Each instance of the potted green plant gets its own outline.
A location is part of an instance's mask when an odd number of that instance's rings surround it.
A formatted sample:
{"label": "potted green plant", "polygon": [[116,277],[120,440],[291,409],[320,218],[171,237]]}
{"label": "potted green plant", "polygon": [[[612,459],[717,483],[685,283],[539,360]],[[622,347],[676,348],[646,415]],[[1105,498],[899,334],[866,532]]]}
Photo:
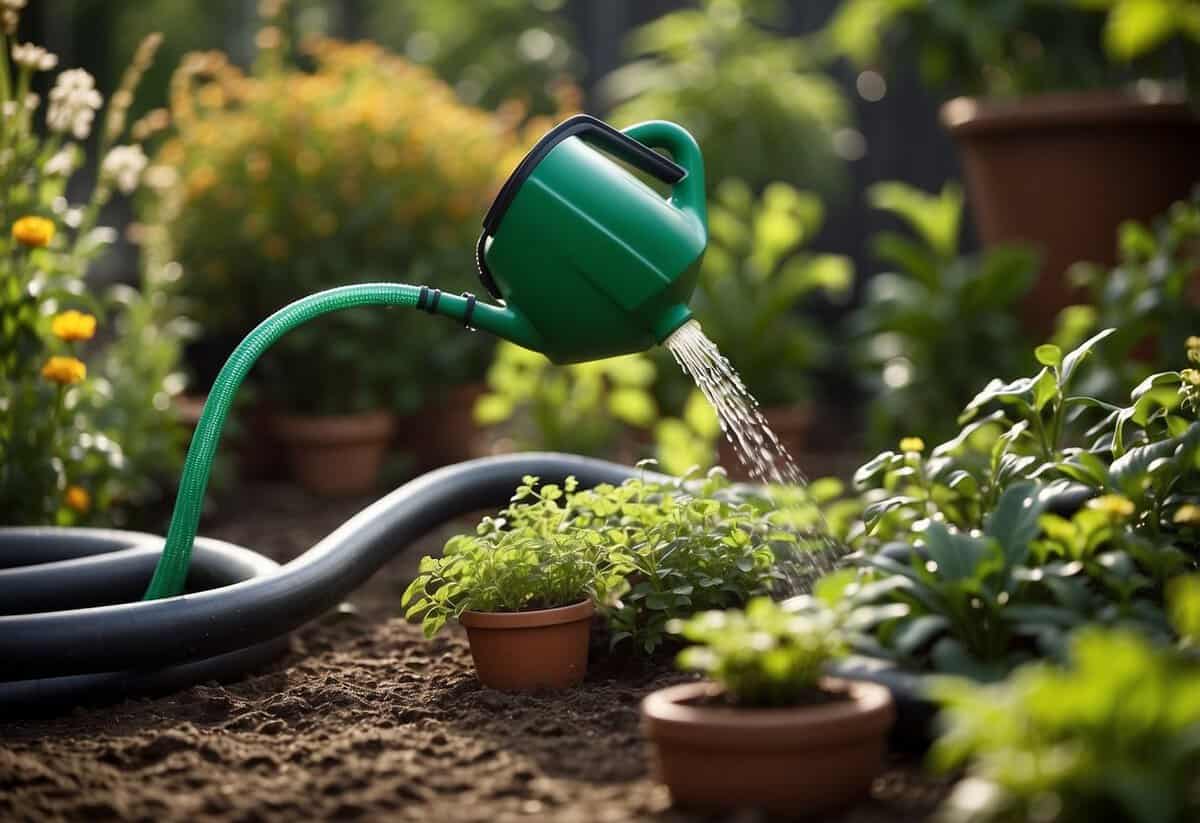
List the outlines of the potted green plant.
{"label": "potted green plant", "polygon": [[1115,229],[1125,219],[1148,220],[1185,195],[1200,175],[1200,156],[1193,150],[1200,136],[1200,123],[1183,92],[1153,80],[1195,79],[1194,39],[1200,30],[1186,4],[1080,0],[1076,2],[980,2],[953,0],[931,4],[894,0],[848,0],[840,6],[828,29],[835,47],[862,68],[873,68],[884,55],[915,60],[926,83],[957,96],[943,104],[941,118],[959,145],[977,227],[985,243],[1033,242],[1043,254],[1042,276],[1024,305],[1029,329],[1044,335],[1071,294],[1061,274],[1076,260],[1115,261]]}
{"label": "potted green plant", "polygon": [[[741,180],[730,179],[719,184],[710,204],[710,240],[692,306],[706,334],[723,349],[762,405],[764,416],[787,450],[798,453],[809,445],[807,436],[812,416],[812,371],[829,361],[833,348],[821,327],[799,313],[802,306],[818,297],[840,302],[848,297],[853,283],[853,265],[845,256],[807,252],[803,247],[819,232],[825,213],[819,197],[781,182],[770,183],[759,197]],[[723,446],[721,464],[732,469],[739,465],[730,447]]]}
{"label": "potted green plant", "polygon": [[706,673],[712,680],[677,685],[651,693],[642,703],[643,730],[653,746],[655,769],[678,805],[705,807],[761,807],[778,814],[819,816],[843,808],[865,794],[881,766],[894,713],[890,693],[880,685],[823,677],[823,666],[843,653],[844,641],[834,611],[810,598],[798,598],[778,604],[766,597],[752,600],[743,611],[709,611],[672,624],[671,629],[696,644],[679,653],[680,668]]}
{"label": "potted green plant", "polygon": [[[440,558],[428,556],[421,560],[420,572],[401,600],[408,619],[420,619],[430,637],[453,618],[467,627],[481,681],[504,689],[579,681],[586,661],[587,624],[594,609],[600,613],[609,648],[650,656],[670,641],[667,623],[700,610],[744,605],[749,599],[795,584],[801,570],[816,568],[808,558],[825,548],[807,523],[800,527],[778,521],[772,499],[734,494],[723,473],[715,469],[705,477],[686,480],[642,477],[582,490],[573,476],[559,484],[541,484],[538,477],[525,477],[505,510],[480,522],[474,534],[451,538]],[[508,625],[561,620],[570,625],[556,631],[564,645],[568,636],[578,645],[558,663],[532,663],[514,647],[535,635],[535,626],[512,626],[523,631],[506,631]],[[499,660],[487,651],[477,652],[476,638],[508,644]],[[542,673],[542,665],[555,667],[552,674]]]}
{"label": "potted green plant", "polygon": [[[307,293],[350,282],[411,279],[457,292],[472,287],[471,249],[478,222],[502,176],[517,158],[517,121],[467,106],[433,73],[371,45],[312,40],[302,47],[311,71],[289,67],[285,35],[270,20],[257,37],[260,49],[253,73],[244,74],[219,53],[189,55],[173,78],[171,103],[174,133],[156,155],[156,174],[163,196],[154,218],[168,247],[167,258],[181,265],[180,287],[193,315],[209,336],[235,339],[273,311]],[[272,410],[275,428],[301,481],[316,493],[361,493],[372,486],[399,416],[434,400],[444,383],[481,374],[488,343],[482,338],[438,322],[399,322],[390,313],[366,309],[323,318],[290,334],[265,356],[256,372],[260,400]]]}
{"label": "potted green plant", "polygon": [[553,484],[538,485],[538,478],[527,477],[514,493],[513,504],[495,518],[485,517],[474,534],[452,537],[446,544],[441,558],[423,557],[418,574],[400,600],[407,619],[421,619],[426,637],[432,637],[453,617],[466,628],[477,675],[484,685],[501,690],[560,689],[578,685],[586,674],[590,626],[596,597],[602,597],[606,581],[604,552],[597,541],[583,541],[564,527],[570,511],[556,502],[576,489],[573,477],[563,487]]}

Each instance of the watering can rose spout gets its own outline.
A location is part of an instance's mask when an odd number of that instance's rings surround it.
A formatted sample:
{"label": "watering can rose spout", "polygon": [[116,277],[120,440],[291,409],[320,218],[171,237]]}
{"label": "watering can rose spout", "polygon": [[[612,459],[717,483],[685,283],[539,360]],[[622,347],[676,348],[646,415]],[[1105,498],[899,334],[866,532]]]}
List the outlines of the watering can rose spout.
{"label": "watering can rose spout", "polygon": [[[694,290],[708,237],[702,156],[694,138],[683,127],[664,121],[645,122],[621,132],[589,115],[577,115],[559,124],[536,143],[505,183],[485,218],[476,253],[480,279],[500,305],[475,305],[472,325],[547,355],[555,363],[569,363],[640,352],[664,340],[692,317],[687,305]],[[636,173],[670,187],[666,198]],[[667,150],[669,158],[654,149]]]}

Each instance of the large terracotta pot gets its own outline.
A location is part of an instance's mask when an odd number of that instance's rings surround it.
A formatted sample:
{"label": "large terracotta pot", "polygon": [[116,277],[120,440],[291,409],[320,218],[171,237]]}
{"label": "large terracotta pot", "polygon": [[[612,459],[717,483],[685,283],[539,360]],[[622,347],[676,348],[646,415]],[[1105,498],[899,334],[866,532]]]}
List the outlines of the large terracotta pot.
{"label": "large terracotta pot", "polygon": [[390,412],[376,411],[358,414],[335,416],[310,416],[278,414],[273,417],[273,426],[286,451],[289,465],[296,480],[311,492],[326,496],[346,496],[364,494],[373,490],[395,426],[395,418]]}
{"label": "large terracotta pot", "polygon": [[717,685],[705,682],[683,684],[653,692],[642,703],[642,729],[652,744],[657,775],[668,787],[674,802],[683,806],[724,809],[754,807],[787,816],[819,815],[845,808],[865,794],[882,766],[888,732],[895,718],[889,690],[877,684],[828,678],[820,683],[823,690],[844,694],[847,699],[783,709],[742,709],[708,704],[721,693]]}
{"label": "large terracotta pot", "polygon": [[1107,264],[1116,263],[1116,231],[1122,220],[1131,219],[1146,221],[1164,212],[1172,202],[1185,198],[1200,177],[1200,121],[1186,102],[1143,99],[1131,93],[1105,92],[1046,95],[1011,101],[993,101],[962,97],[945,103],[941,109],[942,121],[959,146],[975,222],[984,245],[1012,242],[1028,242],[1044,254],[1041,275],[1024,305],[1025,324],[1031,332],[1042,335],[1051,330],[1058,311],[1075,300],[1063,276],[1069,265],[1082,260]]}
{"label": "large terracotta pot", "polygon": [[572,605],[550,609],[510,613],[465,611],[458,620],[466,628],[477,675],[483,685],[500,690],[513,691],[569,688],[583,681],[587,668],[590,626],[595,609],[589,600]]}

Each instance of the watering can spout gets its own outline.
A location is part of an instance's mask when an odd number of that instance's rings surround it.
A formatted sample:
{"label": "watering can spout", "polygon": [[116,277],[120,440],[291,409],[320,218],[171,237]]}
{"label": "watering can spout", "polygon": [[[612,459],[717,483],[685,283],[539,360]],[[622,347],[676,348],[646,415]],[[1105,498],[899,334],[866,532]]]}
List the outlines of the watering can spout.
{"label": "watering can spout", "polygon": [[481,330],[526,348],[539,351],[543,348],[541,337],[531,323],[520,313],[508,305],[496,305],[477,299],[473,294],[465,293],[460,296],[442,292],[438,289],[422,287],[417,299],[416,308],[457,320],[470,329]]}

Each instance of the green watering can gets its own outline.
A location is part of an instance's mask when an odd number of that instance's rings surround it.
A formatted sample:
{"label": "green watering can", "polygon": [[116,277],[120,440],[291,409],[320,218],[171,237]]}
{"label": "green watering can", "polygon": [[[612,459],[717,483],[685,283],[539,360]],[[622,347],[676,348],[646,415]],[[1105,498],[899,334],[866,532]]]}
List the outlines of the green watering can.
{"label": "green watering can", "polygon": [[[621,132],[594,117],[580,114],[563,121],[540,139],[508,179],[485,217],[476,255],[481,282],[501,306],[471,305],[469,324],[547,355],[554,363],[570,363],[640,352],[662,342],[692,316],[687,304],[695,287],[708,236],[702,154],[694,138],[683,127],[664,121],[645,122]],[[667,199],[616,162],[615,158],[673,188]],[[675,163],[651,149],[668,149]]]}

